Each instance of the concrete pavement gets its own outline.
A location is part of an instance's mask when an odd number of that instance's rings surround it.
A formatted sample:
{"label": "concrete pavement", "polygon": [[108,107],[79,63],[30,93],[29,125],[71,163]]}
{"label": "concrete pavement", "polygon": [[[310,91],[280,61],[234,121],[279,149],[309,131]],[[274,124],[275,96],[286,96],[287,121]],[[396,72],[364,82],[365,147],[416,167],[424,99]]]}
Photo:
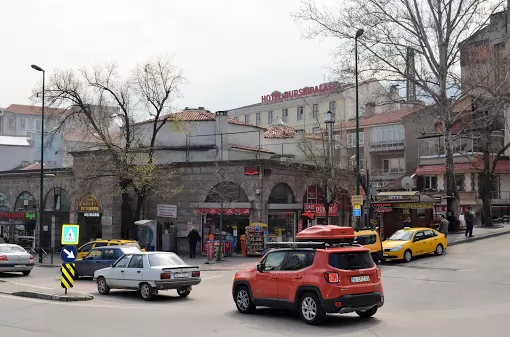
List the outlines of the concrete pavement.
{"label": "concrete pavement", "polygon": [[[510,236],[501,236],[494,238],[451,247],[442,257],[430,256],[418,258],[409,263],[393,263],[382,266],[386,302],[373,319],[361,320],[354,314],[330,316],[323,326],[315,327],[304,325],[296,314],[270,309],[259,309],[254,315],[242,315],[237,312],[231,296],[231,284],[234,271],[203,271],[203,283],[194,288],[190,296],[184,299],[180,298],[172,291],[161,293],[154,302],[144,302],[134,292],[114,291],[108,296],[99,296],[91,280],[78,280],[73,291],[90,292],[96,297],[94,301],[69,303],[49,302],[1,295],[0,336],[26,337],[42,337],[70,335],[74,337],[90,337],[90,333],[105,334],[113,333],[130,337],[150,335],[172,330],[172,334],[192,336],[204,335],[256,337],[304,336],[317,335],[323,336],[370,337],[474,336],[495,337],[507,336],[510,325],[510,271],[507,267],[509,254]],[[0,275],[0,279],[41,286],[49,286],[58,282],[58,268],[36,268],[29,277]]]}

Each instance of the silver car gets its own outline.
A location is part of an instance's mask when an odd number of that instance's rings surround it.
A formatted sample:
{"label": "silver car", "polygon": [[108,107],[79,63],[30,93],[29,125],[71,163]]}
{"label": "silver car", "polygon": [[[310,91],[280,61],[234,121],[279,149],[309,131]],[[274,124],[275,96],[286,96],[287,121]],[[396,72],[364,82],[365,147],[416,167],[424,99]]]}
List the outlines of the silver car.
{"label": "silver car", "polygon": [[25,276],[29,275],[34,266],[34,258],[31,254],[27,253],[25,249],[18,245],[14,244],[0,244],[0,272],[21,272]]}

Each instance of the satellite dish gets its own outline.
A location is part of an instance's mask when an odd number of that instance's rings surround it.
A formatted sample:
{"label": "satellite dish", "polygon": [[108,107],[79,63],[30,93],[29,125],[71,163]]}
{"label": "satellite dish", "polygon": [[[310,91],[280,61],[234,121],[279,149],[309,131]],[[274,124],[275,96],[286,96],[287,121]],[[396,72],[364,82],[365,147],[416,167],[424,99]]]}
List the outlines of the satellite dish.
{"label": "satellite dish", "polygon": [[401,185],[405,190],[410,191],[412,188],[414,183],[412,178],[407,176],[404,176],[401,181]]}

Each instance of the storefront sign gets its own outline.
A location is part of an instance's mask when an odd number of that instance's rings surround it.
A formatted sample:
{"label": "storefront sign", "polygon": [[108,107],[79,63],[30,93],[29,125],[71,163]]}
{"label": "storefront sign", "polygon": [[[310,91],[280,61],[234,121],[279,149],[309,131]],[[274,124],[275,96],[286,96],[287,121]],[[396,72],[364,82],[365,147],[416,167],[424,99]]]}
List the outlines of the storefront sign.
{"label": "storefront sign", "polygon": [[376,198],[379,200],[414,200],[416,196],[412,195],[401,195],[395,194],[397,195],[378,195]]}
{"label": "storefront sign", "polygon": [[86,217],[100,217],[101,215],[101,214],[96,212],[88,213],[87,212],[82,214]]}
{"label": "storefront sign", "polygon": [[[325,216],[326,216],[325,208],[323,204],[304,204],[304,210],[306,211],[313,212],[316,217]],[[337,216],[338,214],[338,205],[336,204],[332,204],[329,206],[329,210],[328,215],[331,216]]]}
{"label": "storefront sign", "polygon": [[98,197],[96,195],[92,194],[86,194],[81,200],[78,207],[78,212],[95,212],[100,213],[102,209],[101,208],[101,204]]}
{"label": "storefront sign", "polygon": [[218,214],[231,215],[236,215],[249,216],[251,211],[250,208],[199,208],[198,211],[201,214],[205,214],[214,215]]}
{"label": "storefront sign", "polygon": [[379,213],[383,213],[392,212],[392,204],[390,203],[375,203],[373,205],[375,212]]}
{"label": "storefront sign", "polygon": [[250,176],[255,176],[260,174],[258,166],[246,166],[245,169],[244,174]]}
{"label": "storefront sign", "polygon": [[315,86],[307,87],[299,89],[282,92],[276,91],[271,94],[261,96],[261,103],[273,103],[288,100],[304,97],[322,94],[330,93],[335,90],[335,82],[330,82],[328,83],[320,84],[319,86]]}
{"label": "storefront sign", "polygon": [[37,214],[32,212],[31,213],[17,212],[0,212],[0,219],[22,220],[34,220],[37,218]]}
{"label": "storefront sign", "polygon": [[396,203],[391,206],[394,208],[400,208],[419,209],[432,209],[434,208],[434,204],[432,203]]}
{"label": "storefront sign", "polygon": [[157,216],[159,217],[172,218],[177,218],[177,207],[176,205],[162,204],[157,204]]}
{"label": "storefront sign", "polygon": [[[436,212],[447,212],[447,206],[436,206],[434,207]],[[465,213],[468,206],[460,206],[460,209],[461,213]],[[494,208],[492,205],[491,208]]]}

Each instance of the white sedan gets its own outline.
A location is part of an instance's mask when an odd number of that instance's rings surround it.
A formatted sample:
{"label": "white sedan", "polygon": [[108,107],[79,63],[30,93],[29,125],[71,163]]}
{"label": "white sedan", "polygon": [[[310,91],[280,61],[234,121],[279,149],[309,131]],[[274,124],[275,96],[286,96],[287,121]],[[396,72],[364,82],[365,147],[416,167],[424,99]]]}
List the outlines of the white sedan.
{"label": "white sedan", "polygon": [[180,257],[173,253],[159,252],[138,252],[124,255],[110,267],[101,269],[94,272],[94,279],[97,283],[98,292],[102,295],[107,295],[111,289],[128,289],[140,291],[141,297],[145,300],[151,300],[156,293],[160,290],[176,289],[178,294],[182,297],[186,297],[190,294],[193,285],[198,285],[201,281],[199,267],[187,265]]}
{"label": "white sedan", "polygon": [[31,254],[27,253],[25,249],[18,245],[14,244],[8,244],[2,243],[0,246],[0,273],[5,272],[21,272],[25,276],[29,275],[34,266],[34,258]]}

